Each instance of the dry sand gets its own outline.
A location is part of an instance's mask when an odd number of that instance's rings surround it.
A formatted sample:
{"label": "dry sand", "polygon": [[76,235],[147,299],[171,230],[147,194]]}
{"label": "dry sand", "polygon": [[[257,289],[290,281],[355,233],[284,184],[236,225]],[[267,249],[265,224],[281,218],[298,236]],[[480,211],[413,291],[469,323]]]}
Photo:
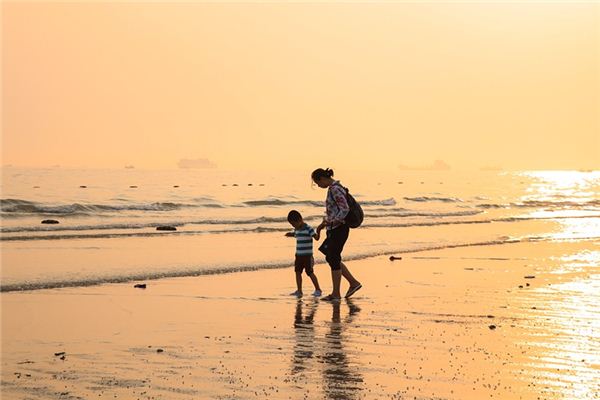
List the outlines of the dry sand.
{"label": "dry sand", "polygon": [[[335,304],[320,302],[306,295],[301,301],[286,295],[295,289],[292,269],[149,281],[147,289],[133,289],[134,283],[2,294],[2,399],[257,399],[398,399],[600,399],[600,242],[581,242],[528,242],[493,246],[465,247],[401,255],[404,260],[391,262],[385,256],[348,263],[365,287],[350,300]],[[319,264],[315,269],[324,289],[331,286],[328,266]],[[307,278],[305,293],[312,289]]]}

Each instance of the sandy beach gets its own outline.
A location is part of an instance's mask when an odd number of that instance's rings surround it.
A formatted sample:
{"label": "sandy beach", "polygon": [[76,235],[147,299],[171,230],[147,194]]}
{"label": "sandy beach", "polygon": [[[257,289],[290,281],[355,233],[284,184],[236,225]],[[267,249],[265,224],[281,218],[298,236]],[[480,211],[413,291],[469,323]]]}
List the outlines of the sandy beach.
{"label": "sandy beach", "polygon": [[[0,400],[244,400],[259,399],[282,400],[600,400],[600,1],[203,1],[4,1],[0,3],[2,41],[2,123],[0,163]],[[311,279],[304,275],[304,295],[296,299],[295,257],[299,266],[310,270],[312,258],[323,295],[337,297],[362,286],[351,298],[332,303],[313,297]],[[340,290],[340,256],[348,267]]]}
{"label": "sandy beach", "polygon": [[[600,282],[598,271],[599,241],[523,242],[490,246],[472,246],[404,254],[402,260],[393,262],[382,256],[354,262],[350,265],[365,286],[351,300],[332,305],[307,296],[299,300],[286,295],[294,289],[292,268],[146,281],[147,289],[134,289],[133,283],[9,293],[2,293],[2,399],[78,399],[101,398],[145,399],[314,399],[380,399],[395,398],[426,399],[597,399],[600,392],[600,331],[598,326]],[[330,286],[329,268],[318,264],[315,269],[326,291]]]}

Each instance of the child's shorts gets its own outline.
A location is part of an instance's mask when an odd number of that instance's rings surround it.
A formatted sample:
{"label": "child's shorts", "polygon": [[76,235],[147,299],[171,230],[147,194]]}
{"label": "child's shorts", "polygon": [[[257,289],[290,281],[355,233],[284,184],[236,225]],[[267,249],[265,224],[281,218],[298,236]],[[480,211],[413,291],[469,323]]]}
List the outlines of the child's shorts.
{"label": "child's shorts", "polygon": [[313,273],[314,259],[312,255],[296,255],[295,258],[295,271],[301,273],[304,269],[306,273],[308,275],[312,275]]}

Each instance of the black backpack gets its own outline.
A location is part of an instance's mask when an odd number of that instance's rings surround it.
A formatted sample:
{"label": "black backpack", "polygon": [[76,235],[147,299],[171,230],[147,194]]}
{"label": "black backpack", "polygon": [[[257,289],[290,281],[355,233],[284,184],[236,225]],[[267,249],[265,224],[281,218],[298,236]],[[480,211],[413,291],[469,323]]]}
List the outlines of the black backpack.
{"label": "black backpack", "polygon": [[345,219],[345,223],[351,228],[355,228],[359,227],[362,223],[364,219],[364,213],[361,206],[356,200],[349,192],[348,188],[340,185],[346,192],[346,199],[349,207],[349,211]]}

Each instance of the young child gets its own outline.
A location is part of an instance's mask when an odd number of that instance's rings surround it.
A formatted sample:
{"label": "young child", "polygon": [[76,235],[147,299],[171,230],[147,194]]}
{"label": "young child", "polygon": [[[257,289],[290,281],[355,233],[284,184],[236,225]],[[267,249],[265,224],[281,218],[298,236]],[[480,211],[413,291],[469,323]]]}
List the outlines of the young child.
{"label": "young child", "polygon": [[318,241],[321,234],[315,232],[313,228],[303,221],[301,214],[295,210],[291,210],[288,215],[288,220],[294,228],[294,232],[289,234],[289,236],[294,236],[296,240],[295,267],[297,290],[290,294],[299,297],[303,296],[302,287],[302,271],[305,270],[307,275],[309,276],[314,285],[315,289],[313,296],[317,297],[321,295],[321,290],[316,276],[313,270],[314,263],[313,252],[313,238]]}

